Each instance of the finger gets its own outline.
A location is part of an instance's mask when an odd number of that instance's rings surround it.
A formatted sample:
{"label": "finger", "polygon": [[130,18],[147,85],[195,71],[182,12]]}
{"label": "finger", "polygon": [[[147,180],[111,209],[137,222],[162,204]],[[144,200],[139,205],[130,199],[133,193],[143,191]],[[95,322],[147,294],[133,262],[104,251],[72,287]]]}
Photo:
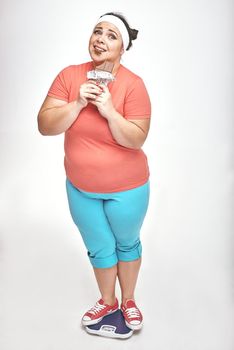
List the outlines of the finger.
{"label": "finger", "polygon": [[94,85],[88,87],[90,92],[99,94],[104,90],[98,86]]}
{"label": "finger", "polygon": [[81,89],[90,88],[99,88],[95,81],[93,80],[89,80],[87,81],[81,85]]}
{"label": "finger", "polygon": [[102,84],[98,81],[94,80],[90,80],[86,83],[90,86],[94,86],[100,88],[102,91],[103,87],[102,89]]}
{"label": "finger", "polygon": [[84,93],[83,96],[88,99],[96,100],[97,96],[96,94],[88,93]]}
{"label": "finger", "polygon": [[102,82],[99,86],[102,90],[104,92],[109,92],[109,90],[107,86],[103,83]]}
{"label": "finger", "polygon": [[96,81],[91,79],[90,79],[86,81],[82,84],[83,86],[86,85],[91,84],[96,85]]}
{"label": "finger", "polygon": [[103,100],[102,96],[96,96],[96,97],[93,101],[98,104],[103,104]]}
{"label": "finger", "polygon": [[90,87],[89,88],[85,88],[81,89],[80,93],[82,94],[80,95],[84,95],[91,94],[96,96],[100,94],[101,92],[101,90],[99,89],[94,88]]}
{"label": "finger", "polygon": [[100,101],[97,101],[97,99],[93,100],[92,98],[89,102],[93,105],[97,107],[100,105]]}

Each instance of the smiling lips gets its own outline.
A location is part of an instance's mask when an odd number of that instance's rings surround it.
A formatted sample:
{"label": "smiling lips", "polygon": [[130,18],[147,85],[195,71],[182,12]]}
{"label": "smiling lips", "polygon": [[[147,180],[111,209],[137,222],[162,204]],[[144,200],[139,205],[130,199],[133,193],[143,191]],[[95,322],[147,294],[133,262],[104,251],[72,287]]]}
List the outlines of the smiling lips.
{"label": "smiling lips", "polygon": [[107,51],[103,48],[99,46],[95,45],[94,46],[95,51],[99,53],[105,52]]}

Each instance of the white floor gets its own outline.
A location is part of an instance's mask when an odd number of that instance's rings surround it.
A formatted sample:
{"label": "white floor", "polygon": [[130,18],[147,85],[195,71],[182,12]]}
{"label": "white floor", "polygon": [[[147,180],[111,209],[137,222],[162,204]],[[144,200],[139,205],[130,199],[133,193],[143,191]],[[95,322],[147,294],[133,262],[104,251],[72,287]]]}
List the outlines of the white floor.
{"label": "white floor", "polygon": [[[196,202],[193,197],[187,213],[182,192],[179,202],[173,202],[173,193],[170,194],[171,204],[177,206],[177,214],[165,205],[168,194],[162,187],[156,190],[153,184],[151,203],[142,234],[144,249],[144,258],[136,295],[144,315],[145,323],[143,330],[128,340],[115,340],[89,335],[80,326],[80,318],[84,311],[94,303],[99,295],[94,280],[93,273],[86,256],[82,241],[71,220],[66,201],[63,170],[58,148],[62,147],[61,140],[42,139],[38,142],[27,136],[18,137],[3,134],[1,138],[1,163],[5,165],[2,169],[1,192],[1,257],[0,261],[1,287],[0,346],[1,350],[53,350],[97,349],[95,350],[120,349],[199,350],[233,350],[233,268],[231,256],[233,252],[233,241],[231,237],[231,227],[227,225],[230,217],[227,206],[227,198],[218,196],[221,202],[212,208],[203,196],[201,211],[198,205],[191,211]],[[186,215],[180,215],[182,208]],[[46,158],[42,159],[46,149]],[[223,210],[220,204],[226,204]],[[211,215],[207,209],[212,210]]]}

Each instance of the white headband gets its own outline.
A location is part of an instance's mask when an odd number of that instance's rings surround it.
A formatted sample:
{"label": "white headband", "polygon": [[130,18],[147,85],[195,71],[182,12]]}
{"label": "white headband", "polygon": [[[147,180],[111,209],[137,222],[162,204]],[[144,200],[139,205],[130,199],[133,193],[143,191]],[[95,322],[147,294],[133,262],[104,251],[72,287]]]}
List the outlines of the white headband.
{"label": "white headband", "polygon": [[117,27],[122,37],[123,45],[124,50],[126,50],[129,44],[129,35],[126,27],[122,20],[116,16],[112,15],[105,15],[101,17],[100,17],[97,22],[96,25],[102,22],[107,22],[111,23]]}

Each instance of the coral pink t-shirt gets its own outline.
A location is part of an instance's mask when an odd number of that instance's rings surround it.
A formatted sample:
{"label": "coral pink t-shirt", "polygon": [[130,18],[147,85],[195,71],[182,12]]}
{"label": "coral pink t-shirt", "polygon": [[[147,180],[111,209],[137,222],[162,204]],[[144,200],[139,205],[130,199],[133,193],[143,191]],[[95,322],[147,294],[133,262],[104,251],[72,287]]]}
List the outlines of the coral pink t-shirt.
{"label": "coral pink t-shirt", "polygon": [[[147,158],[142,149],[132,149],[119,145],[113,137],[109,128],[107,120],[98,113],[97,107],[89,103],[81,112],[73,124],[65,133],[65,159],[64,161],[66,173],[68,178],[75,187],[88,192],[106,193],[127,190],[137,187],[146,183],[149,177],[149,171]],[[123,66],[120,65],[114,81],[108,84],[114,107],[125,119],[141,119],[150,118],[151,110],[150,100],[144,84],[141,78]],[[48,92],[48,96],[68,102],[72,102],[78,98],[80,85],[87,80],[86,76],[88,71],[93,69],[92,61],[78,65],[72,65],[62,70],[55,79]]]}

